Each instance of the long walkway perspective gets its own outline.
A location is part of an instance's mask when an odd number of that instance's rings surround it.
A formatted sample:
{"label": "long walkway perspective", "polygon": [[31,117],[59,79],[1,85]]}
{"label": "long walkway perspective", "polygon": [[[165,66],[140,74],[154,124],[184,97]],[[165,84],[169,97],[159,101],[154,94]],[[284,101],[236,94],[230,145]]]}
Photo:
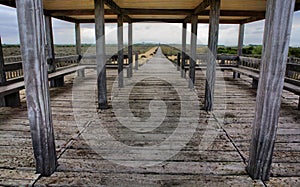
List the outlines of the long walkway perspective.
{"label": "long walkway perspective", "polygon": [[300,186],[300,115],[297,109],[297,97],[288,92],[283,92],[281,114],[272,168],[271,180],[265,184],[261,181],[253,181],[247,174],[245,169],[248,157],[255,103],[255,94],[256,90],[252,89],[248,78],[233,80],[231,72],[217,71],[215,98],[215,111],[207,114],[203,109],[203,103],[205,83],[205,72],[197,70],[196,77],[195,90],[188,89],[188,80],[181,78],[179,70],[164,56],[159,48],[156,54],[145,64],[135,71],[132,78],[125,78],[124,88],[118,88],[117,75],[117,70],[107,70],[108,86],[109,109],[101,111],[96,109],[97,104],[96,95],[96,71],[88,70],[84,79],[68,75],[66,86],[62,88],[51,88],[51,103],[58,160],[59,165],[56,172],[49,177],[41,177],[35,173],[33,153],[25,101],[23,97],[21,108],[0,108],[0,153],[1,157],[0,166],[0,185],[33,185],[66,186],[70,185],[109,186],[266,186]]}

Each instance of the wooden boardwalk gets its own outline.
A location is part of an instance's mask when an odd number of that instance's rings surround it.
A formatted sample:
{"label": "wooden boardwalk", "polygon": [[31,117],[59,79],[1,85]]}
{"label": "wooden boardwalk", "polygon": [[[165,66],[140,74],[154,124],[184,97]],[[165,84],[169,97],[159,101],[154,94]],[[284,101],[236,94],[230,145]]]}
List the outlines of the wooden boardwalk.
{"label": "wooden boardwalk", "polygon": [[[196,79],[195,90],[189,90],[187,80],[180,78],[180,72],[158,51],[157,55],[140,68],[131,79],[125,78],[125,87],[118,90],[116,82],[117,70],[108,70],[108,93],[110,100],[110,109],[105,111],[96,111],[95,86],[96,76],[94,70],[88,70],[84,79],[68,76],[66,86],[62,88],[51,88],[51,102],[57,151],[59,156],[59,165],[56,172],[50,177],[39,177],[35,172],[33,155],[25,101],[22,98],[22,106],[18,108],[0,108],[0,118],[1,122],[0,129],[0,185],[24,185],[28,184],[61,186],[66,185],[75,185],[136,186],[265,186],[261,181],[253,181],[245,171],[251,135],[251,124],[253,119],[255,102],[255,90],[251,89],[250,79],[233,80],[230,72],[218,72],[215,99],[215,112],[208,114],[202,110],[205,86],[205,72],[196,71]],[[272,170],[271,180],[265,184],[271,186],[300,186],[300,113],[296,110],[298,97],[284,91],[282,99],[282,107]]]}

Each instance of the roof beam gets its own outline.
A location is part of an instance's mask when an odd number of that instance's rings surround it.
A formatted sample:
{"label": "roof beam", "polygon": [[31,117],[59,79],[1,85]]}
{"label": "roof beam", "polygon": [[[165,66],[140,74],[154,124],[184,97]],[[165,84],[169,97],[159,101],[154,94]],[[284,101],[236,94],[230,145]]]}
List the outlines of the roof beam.
{"label": "roof beam", "polygon": [[136,9],[128,8],[123,10],[129,15],[188,15],[193,13],[193,10],[187,9]]}
{"label": "roof beam", "polygon": [[123,9],[122,9],[112,0],[104,0],[104,3],[117,14],[125,15],[124,18],[126,21],[130,21],[131,19],[126,13]]}
{"label": "roof beam", "polygon": [[203,0],[194,10],[194,14],[197,15],[202,11],[206,9],[206,8],[210,6],[210,0]]}
{"label": "roof beam", "polygon": [[[45,15],[58,16],[66,16],[70,15],[68,16],[83,15],[94,15],[95,12],[94,9],[81,9],[83,10],[77,9],[73,9],[75,10],[44,10]],[[105,9],[105,15],[115,15],[115,12],[113,10],[109,9]]]}
{"label": "roof beam", "polygon": [[251,22],[253,22],[264,19],[266,17],[262,16],[254,16],[256,17],[252,17],[245,19],[241,21],[240,20],[240,24],[245,24]]}

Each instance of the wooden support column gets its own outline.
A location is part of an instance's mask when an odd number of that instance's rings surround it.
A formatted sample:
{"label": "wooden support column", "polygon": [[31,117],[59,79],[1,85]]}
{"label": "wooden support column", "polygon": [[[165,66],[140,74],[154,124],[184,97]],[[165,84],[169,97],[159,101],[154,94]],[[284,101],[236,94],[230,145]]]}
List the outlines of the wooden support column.
{"label": "wooden support column", "polygon": [[210,11],[209,30],[209,34],[208,47],[210,51],[208,55],[207,69],[206,73],[206,77],[205,98],[205,110],[208,111],[212,111],[213,109],[214,97],[215,84],[216,70],[217,48],[218,44],[219,22],[220,12],[220,0],[211,0],[210,3]]}
{"label": "wooden support column", "polygon": [[117,21],[118,23],[118,41],[118,87],[121,88],[124,86],[124,82],[123,77],[124,76],[123,69],[124,58],[123,49],[123,19],[124,19],[123,15],[119,14],[118,17]]}
{"label": "wooden support column", "polygon": [[49,16],[44,16],[45,22],[46,40],[47,57],[48,67],[49,68],[48,71],[50,72],[54,72],[56,70],[55,59],[54,45],[53,38],[52,20],[53,19]]}
{"label": "wooden support column", "polygon": [[79,56],[83,55],[81,53],[81,36],[80,27],[80,23],[75,23],[75,32],[76,48],[76,54]]}
{"label": "wooden support column", "polygon": [[[6,80],[6,76],[4,68],[4,62],[3,51],[2,47],[1,36],[0,37],[0,86],[5,84]],[[4,107],[5,105],[5,99],[4,97],[0,97],[0,107]]]}
{"label": "wooden support column", "polygon": [[196,15],[192,15],[191,20],[191,47],[190,51],[191,51],[190,57],[189,74],[189,88],[194,88],[195,78],[195,71],[196,57],[197,39],[197,34],[198,16]]}
{"label": "wooden support column", "polygon": [[186,39],[187,27],[187,23],[185,22],[183,23],[182,36],[182,53],[181,68],[181,76],[182,78],[186,78],[185,70],[185,66],[186,50]]}
{"label": "wooden support column", "polygon": [[238,49],[237,54],[238,56],[242,56],[242,52],[244,40],[244,32],[245,24],[241,24],[239,25],[239,29],[238,44]]}
{"label": "wooden support column", "polygon": [[[75,35],[76,49],[76,53],[78,56],[78,63],[80,63],[81,58],[82,60],[81,43],[81,36],[80,27],[80,23],[75,23]],[[82,70],[78,70],[77,73],[78,77],[85,77],[85,71],[83,68]]]}
{"label": "wooden support column", "polygon": [[106,65],[105,44],[105,29],[104,8],[104,0],[94,0],[95,10],[95,24],[96,44],[96,52],[97,72],[97,77],[98,97],[98,107],[101,109],[106,109],[108,108],[107,99],[107,94],[106,73]]}
{"label": "wooden support column", "polygon": [[128,25],[128,52],[129,68],[127,70],[128,74],[127,72],[128,75],[126,76],[130,78],[131,76],[132,78],[132,71],[133,55],[133,35],[132,37],[133,33],[133,27],[132,22],[129,22]]}
{"label": "wooden support column", "polygon": [[138,59],[139,55],[137,51],[135,54],[135,70],[138,70]]}
{"label": "wooden support column", "polygon": [[177,71],[180,71],[180,65],[181,57],[181,53],[178,53],[177,56]]}
{"label": "wooden support column", "polygon": [[289,44],[295,0],[268,0],[267,2],[263,49],[259,82],[256,100],[256,109],[253,124],[252,138],[250,148],[250,155],[247,170],[251,177],[255,179],[260,179],[264,181],[269,179],[271,164],[275,141],[281,104],[281,97],[283,88]]}
{"label": "wooden support column", "polygon": [[24,78],[29,121],[33,147],[36,164],[36,171],[43,176],[50,176],[55,170],[57,166],[57,161],[54,138],[50,100],[48,80],[47,65],[45,50],[45,38],[43,14],[43,0],[16,0],[17,13],[20,38],[21,49],[23,62]]}

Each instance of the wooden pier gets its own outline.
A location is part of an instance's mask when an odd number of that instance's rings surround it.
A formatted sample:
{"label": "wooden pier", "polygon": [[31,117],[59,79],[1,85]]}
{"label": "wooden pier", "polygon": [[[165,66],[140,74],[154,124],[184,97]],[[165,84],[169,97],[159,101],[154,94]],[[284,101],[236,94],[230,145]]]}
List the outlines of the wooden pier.
{"label": "wooden pier", "polygon": [[[297,108],[298,98],[291,93],[283,91],[278,133],[274,153],[270,181],[265,184],[261,181],[255,181],[250,178],[245,169],[248,160],[252,126],[255,109],[255,98],[256,90],[251,88],[251,80],[245,77],[241,79],[232,79],[232,72],[224,71],[216,71],[215,100],[214,111],[207,113],[204,109],[205,79],[205,71],[196,70],[195,89],[188,89],[189,81],[181,77],[181,72],[157,50],[157,54],[137,71],[133,72],[133,78],[124,78],[124,87],[117,93],[111,90],[117,89],[117,70],[107,69],[107,81],[109,110],[96,111],[97,101],[87,96],[92,95],[97,98],[97,91],[91,92],[96,85],[96,70],[86,70],[86,78],[78,78],[71,75],[67,75],[65,87],[50,88],[52,114],[55,134],[56,151],[58,156],[58,169],[49,177],[42,177],[35,173],[35,166],[26,106],[22,92],[21,106],[17,108],[1,108],[0,118],[1,122],[0,131],[0,153],[1,157],[0,168],[0,185],[51,185],[56,186],[81,185],[98,186],[102,185],[113,186],[259,186],[269,185],[274,186],[299,186],[300,169],[300,129],[299,124],[300,116]],[[178,127],[182,102],[191,103],[191,108],[198,113],[198,117],[195,131],[186,145],[175,154],[166,160],[151,166],[143,166],[131,167],[120,163],[136,162],[140,163],[146,160],[138,160],[137,152],[131,152],[122,157],[126,153],[120,151],[120,147],[109,147],[104,144],[111,145],[108,139],[101,138],[102,146],[95,144],[92,148],[88,135],[93,133],[103,137],[98,130],[100,125],[107,130],[109,134],[119,141],[129,146],[143,148],[163,142]],[[150,104],[152,99],[160,98],[166,105],[167,113],[163,123],[157,128],[149,126],[142,129],[147,133],[138,133],[122,126],[111,103],[120,99],[120,107],[126,99],[125,90],[136,82],[130,93],[129,102],[130,110],[123,113],[132,112],[136,118],[148,119],[152,117]],[[176,91],[176,87],[181,88],[187,97],[183,100]],[[189,100],[194,93],[198,99],[199,106],[192,105],[195,101]],[[159,151],[162,156],[172,149],[166,148]],[[188,133],[188,129],[180,131],[179,134]],[[172,84],[163,79],[167,75]],[[181,136],[176,141],[182,141]],[[95,104],[89,106],[90,101]]]}

